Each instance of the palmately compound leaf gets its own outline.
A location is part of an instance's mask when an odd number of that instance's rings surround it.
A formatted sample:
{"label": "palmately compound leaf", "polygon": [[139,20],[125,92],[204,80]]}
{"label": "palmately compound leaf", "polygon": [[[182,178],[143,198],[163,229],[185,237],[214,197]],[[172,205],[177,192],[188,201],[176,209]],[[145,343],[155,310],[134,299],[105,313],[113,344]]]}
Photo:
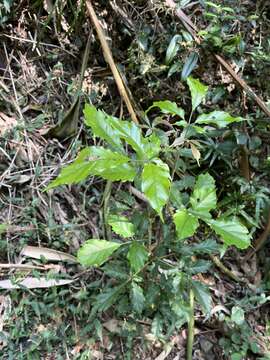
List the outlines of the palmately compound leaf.
{"label": "palmately compound leaf", "polygon": [[207,287],[201,283],[197,281],[192,281],[192,286],[194,293],[196,299],[206,314],[209,314],[211,310],[211,303],[212,301],[211,296]]}
{"label": "palmately compound leaf", "polygon": [[152,106],[148,108],[149,109],[145,112],[148,113],[152,108],[157,107],[165,114],[177,115],[178,116],[184,120],[185,114],[184,110],[183,109],[178,107],[176,103],[168,100],[164,100],[166,101],[160,101],[154,102]]}
{"label": "palmately compound leaf", "polygon": [[94,135],[104,140],[113,147],[117,149],[122,149],[122,145],[121,140],[117,131],[112,127],[111,122],[111,117],[102,111],[96,109],[93,105],[86,104],[84,110],[85,120],[85,124],[91,128]]}
{"label": "palmately compound leaf", "polygon": [[136,170],[130,163],[130,159],[126,156],[102,147],[91,146],[93,147],[84,148],[73,163],[62,169],[58,177],[48,186],[46,190],[50,189],[57,186],[65,184],[71,184],[78,183],[86,178],[90,175],[94,175],[99,176],[107,180],[116,181],[133,181],[136,174]]}
{"label": "palmately compound leaf", "polygon": [[90,239],[85,242],[78,251],[77,257],[79,262],[83,265],[88,267],[91,266],[95,266],[97,267],[103,264],[112,254],[115,251],[121,246],[121,244],[104,240],[94,239]]}
{"label": "palmately compound leaf", "polygon": [[181,209],[176,212],[173,218],[174,219],[174,223],[176,227],[176,230],[179,241],[180,240],[184,239],[193,235],[198,227],[199,226],[198,219],[187,211],[186,209]]}
{"label": "palmately compound leaf", "polygon": [[209,218],[209,211],[216,208],[216,204],[217,200],[216,193],[215,181],[210,174],[206,173],[207,174],[202,174],[198,176],[193,192],[190,198],[190,202],[193,210],[197,213],[199,217],[205,217]]}
{"label": "palmately compound leaf", "polygon": [[130,222],[128,220],[125,216],[114,215],[110,215],[108,221],[109,225],[111,226],[113,231],[117,234],[125,238],[128,238],[133,236],[135,232],[134,229],[134,225]]}
{"label": "palmately compound leaf", "polygon": [[202,102],[205,98],[208,90],[208,86],[203,85],[198,79],[195,79],[191,77],[188,77],[187,80],[188,85],[191,93],[192,101],[192,111],[194,111]]}
{"label": "palmately compound leaf", "polygon": [[201,114],[194,123],[201,124],[210,124],[215,125],[219,128],[223,128],[231,124],[231,123],[240,122],[244,120],[242,117],[234,117],[227,113],[228,112],[220,111],[214,111],[208,114]]}
{"label": "palmately compound leaf", "polygon": [[141,270],[145,264],[149,256],[149,254],[145,247],[141,244],[135,241],[136,242],[133,242],[129,249],[129,251],[127,257],[129,261],[131,269],[136,273],[137,272]]}
{"label": "palmately compound leaf", "polygon": [[236,218],[231,219],[219,219],[215,220],[211,219],[207,220],[207,224],[221,237],[225,244],[229,246],[233,245],[240,249],[247,249],[250,245],[251,236],[248,231],[248,229]]}
{"label": "palmately compound leaf", "polygon": [[164,206],[168,201],[171,181],[170,173],[168,165],[164,163],[160,160],[156,160],[155,163],[149,163],[145,165],[142,174],[142,191],[146,196],[150,204],[154,210],[156,210],[160,217],[163,219],[162,214],[162,210]]}
{"label": "palmately compound leaf", "polygon": [[138,285],[134,282],[132,282],[131,287],[130,293],[131,303],[133,308],[136,313],[141,314],[144,308],[145,302],[145,298],[143,293],[143,289]]}

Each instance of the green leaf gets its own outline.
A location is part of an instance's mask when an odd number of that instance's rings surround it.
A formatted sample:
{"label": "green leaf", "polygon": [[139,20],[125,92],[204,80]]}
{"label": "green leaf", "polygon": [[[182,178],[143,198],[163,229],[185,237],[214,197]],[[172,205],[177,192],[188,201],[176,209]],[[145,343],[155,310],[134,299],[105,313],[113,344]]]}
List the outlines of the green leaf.
{"label": "green leaf", "polygon": [[185,114],[184,110],[181,108],[179,108],[175,102],[172,102],[168,100],[164,100],[166,101],[160,101],[154,102],[152,106],[147,109],[146,113],[148,113],[152,108],[157,107],[165,114],[177,115],[178,116],[184,120]]}
{"label": "green leaf", "polygon": [[107,260],[113,252],[117,250],[121,245],[121,244],[115,242],[111,242],[104,240],[94,239],[90,239],[85,242],[78,251],[77,258],[80,263],[85,266],[99,266]]}
{"label": "green leaf", "polygon": [[180,72],[182,67],[182,63],[178,61],[174,63],[170,66],[169,72],[168,70],[168,74],[167,76],[168,78],[177,72]]}
{"label": "green leaf", "polygon": [[181,208],[183,205],[183,201],[181,192],[178,185],[179,182],[178,181],[171,183],[170,196],[170,201],[175,208]]}
{"label": "green leaf", "polygon": [[219,219],[215,220],[211,219],[207,220],[208,225],[219,235],[220,235],[224,242],[227,246],[233,245],[240,249],[245,249],[250,246],[250,242],[251,236],[248,231],[248,229],[236,218],[231,219]]}
{"label": "green leaf", "polygon": [[[13,0],[4,0],[3,3],[5,9],[9,14],[11,7],[11,6],[13,2]],[[2,22],[4,18],[5,18],[4,16],[3,19],[1,19]],[[1,15],[2,17],[2,14]]]}
{"label": "green leaf", "polygon": [[145,302],[145,298],[143,293],[143,289],[138,285],[134,282],[132,282],[130,294],[131,302],[133,308],[136,313],[141,314],[144,308]]}
{"label": "green leaf", "polygon": [[95,311],[103,312],[104,311],[108,310],[118,299],[120,295],[123,290],[123,286],[121,285],[119,286],[105,289],[103,292],[96,297],[94,305]]}
{"label": "green leaf", "polygon": [[86,105],[84,110],[86,126],[87,125],[91,127],[94,134],[104,140],[114,148],[123,153],[123,149],[121,139],[127,142],[136,152],[139,158],[143,159],[152,157],[154,152],[154,156],[157,156],[160,150],[160,143],[159,138],[153,135],[146,138],[143,137],[140,127],[133,122],[128,121],[124,121],[108,115],[102,111],[96,109],[94,106]]}
{"label": "green leaf", "polygon": [[180,191],[189,189],[193,189],[193,188],[195,184],[195,177],[188,175],[184,175],[181,179],[181,180],[175,182],[175,183]]}
{"label": "green leaf", "polygon": [[133,271],[136,273],[142,269],[147,260],[149,256],[149,254],[147,250],[146,250],[144,246],[137,242],[133,242],[129,249],[129,251],[127,257],[130,263],[130,265]]}
{"label": "green leaf", "polygon": [[[250,344],[250,350],[255,354],[259,354],[261,353],[259,345],[254,341],[251,341]],[[268,351],[268,358],[261,358],[258,360],[269,360],[270,356],[270,354]]]}
{"label": "green leaf", "polygon": [[195,79],[191,77],[188,77],[187,80],[188,85],[191,93],[192,101],[192,111],[194,111],[201,103],[205,98],[208,90],[208,86],[203,85],[198,79]]}
{"label": "green leaf", "polygon": [[233,353],[231,356],[231,360],[243,360],[243,354],[241,353]]}
{"label": "green leaf", "polygon": [[181,77],[182,80],[186,80],[187,78],[191,73],[196,66],[198,61],[199,56],[198,56],[197,52],[192,52],[188,57],[186,60],[182,70]]}
{"label": "green leaf", "polygon": [[162,210],[163,206],[167,203],[169,196],[170,186],[171,180],[170,173],[168,165],[164,163],[160,160],[156,160],[156,163],[149,163],[145,165],[142,174],[142,191],[146,196],[150,203],[153,209],[156,210],[160,217],[163,219],[162,214]]}
{"label": "green leaf", "polygon": [[201,114],[194,123],[201,124],[211,124],[215,125],[219,128],[223,128],[231,124],[231,123],[240,122],[244,120],[243,118],[239,117],[234,117],[227,113],[223,111],[214,111],[208,114]]}
{"label": "green leaf", "polygon": [[239,326],[243,324],[245,320],[245,316],[244,311],[241,307],[237,306],[235,306],[232,308],[231,317],[231,321],[232,321]]}
{"label": "green leaf", "polygon": [[121,261],[119,261],[113,260],[115,261],[110,261],[105,264],[102,266],[102,270],[108,277],[113,278],[119,280],[127,280],[129,277],[128,269],[125,267]]}
{"label": "green leaf", "polygon": [[216,201],[217,203],[216,192],[215,181],[210,174],[206,173],[207,174],[202,174],[198,176],[193,192],[190,198],[190,202],[193,210],[197,213],[199,217],[209,217],[209,211],[216,208]]}
{"label": "green leaf", "polygon": [[158,313],[157,313],[154,318],[152,322],[151,328],[151,332],[154,336],[157,339],[161,337],[162,337],[164,321],[162,316]]}
{"label": "green leaf", "polygon": [[199,225],[198,220],[195,216],[191,215],[186,209],[182,209],[177,211],[174,215],[174,224],[175,224],[178,237],[179,240],[181,240],[191,236],[194,235],[195,232]]}
{"label": "green leaf", "polygon": [[4,233],[4,231],[5,233],[8,228],[8,224],[2,223],[4,224],[0,224],[0,235]]}
{"label": "green leaf", "polygon": [[210,261],[207,261],[201,259],[191,263],[187,271],[192,274],[204,273],[208,271],[211,268],[212,264]]}
{"label": "green leaf", "polygon": [[141,130],[134,122],[124,121],[115,118],[111,118],[110,121],[113,127],[117,132],[121,139],[125,140],[135,151],[140,159],[143,159],[148,158],[146,149],[149,144],[149,140],[151,143],[151,138],[143,138]]}
{"label": "green leaf", "polygon": [[[121,180],[122,181],[133,181],[136,174],[136,169],[131,163],[132,159],[127,156],[119,154],[118,152],[114,152],[108,149],[101,147],[95,147],[91,147],[90,156],[87,160],[95,162],[92,170],[92,174],[94,175],[103,177],[105,179],[115,181]],[[128,170],[130,173],[126,173]]]}
{"label": "green leaf", "polygon": [[93,105],[86,104],[84,110],[85,120],[85,124],[91,128],[95,136],[96,136],[104,140],[113,147],[117,149],[122,149],[122,145],[121,140],[117,131],[112,127],[111,122],[111,117],[102,111],[96,109]]}
{"label": "green leaf", "polygon": [[216,242],[216,241],[212,239],[208,239],[206,240],[201,242],[197,244],[193,244],[192,248],[193,248],[194,253],[206,254],[210,254],[217,253],[220,249],[221,245]]}
{"label": "green leaf", "polygon": [[195,297],[199,303],[206,314],[209,314],[211,311],[211,305],[212,299],[211,301],[211,296],[207,287],[201,283],[197,281],[192,281],[192,286],[194,293]]}
{"label": "green leaf", "polygon": [[111,226],[113,231],[117,234],[125,238],[128,238],[133,236],[135,232],[134,231],[134,225],[130,222],[128,222],[128,220],[125,216],[111,215],[110,214],[108,221],[109,225]]}
{"label": "green leaf", "polygon": [[161,148],[160,147],[161,143],[160,139],[155,133],[152,134],[143,140],[144,146],[144,151],[147,156],[148,159],[152,159],[158,156]]}
{"label": "green leaf", "polygon": [[181,36],[179,35],[175,35],[171,40],[166,52],[165,64],[168,65],[169,65],[176,55],[178,51],[180,46],[178,42],[179,41],[181,40]]}
{"label": "green leaf", "polygon": [[91,146],[82,150],[75,161],[70,165],[62,169],[60,175],[45,189],[47,190],[60,185],[78,183],[86,178],[90,175],[100,176],[106,180],[117,181],[133,181],[136,174],[135,168],[130,163],[130,158],[102,147]]}

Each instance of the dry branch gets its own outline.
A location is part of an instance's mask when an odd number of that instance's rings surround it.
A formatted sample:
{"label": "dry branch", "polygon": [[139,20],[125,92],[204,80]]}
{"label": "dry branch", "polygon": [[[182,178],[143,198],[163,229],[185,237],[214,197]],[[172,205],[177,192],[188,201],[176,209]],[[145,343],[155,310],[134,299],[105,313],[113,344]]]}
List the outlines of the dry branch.
{"label": "dry branch", "polygon": [[130,100],[126,89],[118,69],[115,63],[110,49],[101,26],[98,19],[92,4],[90,0],[87,0],[86,3],[89,15],[93,23],[95,28],[103,50],[105,60],[106,60],[110,67],[117,85],[119,92],[125,103],[132,119],[135,123],[139,123],[137,117]]}

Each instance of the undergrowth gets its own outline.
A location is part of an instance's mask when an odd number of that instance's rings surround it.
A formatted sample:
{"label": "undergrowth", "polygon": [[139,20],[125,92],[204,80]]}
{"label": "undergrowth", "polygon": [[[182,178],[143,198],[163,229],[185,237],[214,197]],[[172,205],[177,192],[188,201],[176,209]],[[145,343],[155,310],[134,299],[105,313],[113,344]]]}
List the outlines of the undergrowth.
{"label": "undergrowth", "polygon": [[[177,1],[178,6],[196,22],[201,43],[197,43],[163,1],[127,1],[93,2],[110,43],[115,58],[133,97],[132,101],[140,118],[140,125],[130,122],[122,104],[96,37],[89,24],[84,1],[6,1],[0,3],[0,23],[3,48],[0,52],[0,142],[0,187],[0,243],[2,268],[1,275],[11,288],[2,291],[0,298],[0,353],[2,359],[154,359],[158,357],[198,359],[269,359],[269,312],[270,266],[267,245],[249,260],[246,253],[264,230],[269,216],[269,120],[214,60],[213,53],[222,54],[237,73],[268,103],[269,25],[267,2],[211,1]],[[76,115],[76,133],[73,128],[62,136],[55,132],[47,132]],[[29,279],[47,285],[42,289],[21,286],[21,281]],[[79,124],[79,98],[84,104],[84,124]],[[68,285],[54,286],[54,280],[67,281]],[[83,61],[87,45],[90,54],[87,62]],[[26,254],[25,250],[29,245],[35,248]]]}

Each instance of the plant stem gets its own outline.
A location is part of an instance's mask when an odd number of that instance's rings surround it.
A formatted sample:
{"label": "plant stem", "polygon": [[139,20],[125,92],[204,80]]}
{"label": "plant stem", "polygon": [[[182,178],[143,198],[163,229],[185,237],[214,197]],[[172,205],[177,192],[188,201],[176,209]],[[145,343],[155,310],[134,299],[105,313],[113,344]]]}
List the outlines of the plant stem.
{"label": "plant stem", "polygon": [[107,181],[104,192],[102,201],[103,205],[103,215],[104,233],[104,238],[108,240],[109,242],[111,239],[111,230],[108,224],[109,206],[109,202],[111,193],[112,183],[111,181]]}
{"label": "plant stem", "polygon": [[250,171],[249,164],[248,151],[246,146],[244,145],[242,145],[240,149],[240,158],[239,160],[240,164],[240,168],[242,176],[248,181],[250,181]]}
{"label": "plant stem", "polygon": [[246,261],[250,259],[258,250],[260,250],[266,241],[270,233],[270,211],[269,213],[268,218],[263,232],[256,240],[254,244],[254,248],[249,250],[247,254],[244,259]]}
{"label": "plant stem", "polygon": [[194,293],[192,288],[190,288],[189,295],[189,301],[190,311],[188,327],[188,331],[187,348],[187,355],[186,359],[188,360],[192,360],[192,354],[194,338]]}
{"label": "plant stem", "polygon": [[210,254],[210,257],[211,259],[217,267],[229,277],[235,281],[239,283],[245,283],[245,281],[244,280],[240,278],[236,275],[230,270],[215,256]]}

